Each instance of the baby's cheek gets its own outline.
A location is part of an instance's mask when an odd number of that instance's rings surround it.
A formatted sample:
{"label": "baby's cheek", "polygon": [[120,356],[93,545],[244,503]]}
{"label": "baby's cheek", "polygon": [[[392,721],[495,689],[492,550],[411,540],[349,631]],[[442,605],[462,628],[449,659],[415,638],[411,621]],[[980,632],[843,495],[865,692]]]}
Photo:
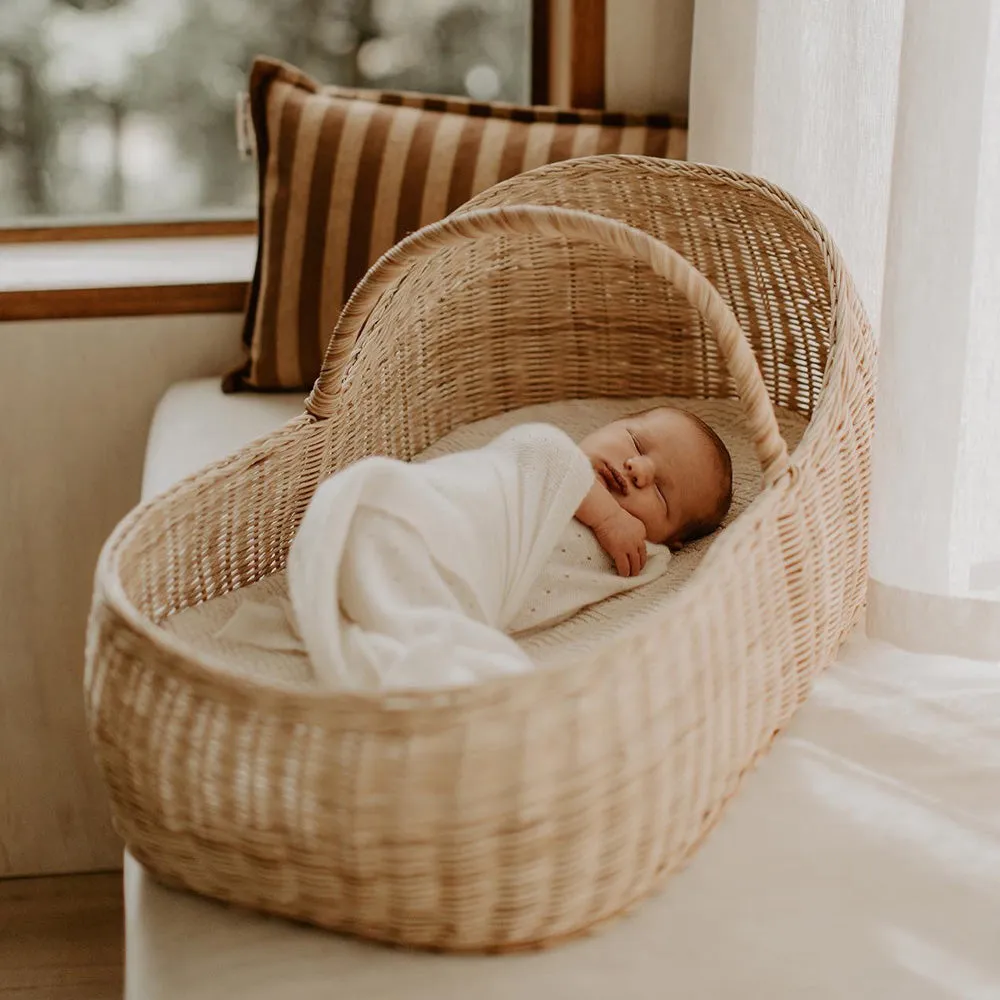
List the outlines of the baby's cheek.
{"label": "baby's cheek", "polygon": [[651,511],[647,511],[646,516],[640,517],[646,528],[647,541],[663,545],[674,531],[661,508]]}
{"label": "baby's cheek", "polygon": [[662,513],[656,509],[647,496],[641,496],[635,514],[643,523],[647,530],[647,536],[657,533],[663,526],[659,523],[662,519],[659,515]]}

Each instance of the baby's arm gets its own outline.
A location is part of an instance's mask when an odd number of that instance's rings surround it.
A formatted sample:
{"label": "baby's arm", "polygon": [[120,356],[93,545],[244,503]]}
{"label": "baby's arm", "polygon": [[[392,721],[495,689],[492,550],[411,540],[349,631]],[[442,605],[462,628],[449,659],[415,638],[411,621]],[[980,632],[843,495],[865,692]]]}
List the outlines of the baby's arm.
{"label": "baby's arm", "polygon": [[641,521],[623,509],[600,480],[595,478],[594,483],[575,513],[576,518],[592,530],[598,541],[614,562],[619,575],[630,576],[640,573],[646,562],[645,527]]}

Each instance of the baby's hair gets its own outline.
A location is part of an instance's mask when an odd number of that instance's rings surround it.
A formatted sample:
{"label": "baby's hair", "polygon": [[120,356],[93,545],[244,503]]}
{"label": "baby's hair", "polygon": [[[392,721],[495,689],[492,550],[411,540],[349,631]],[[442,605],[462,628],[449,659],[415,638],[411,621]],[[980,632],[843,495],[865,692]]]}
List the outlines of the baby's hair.
{"label": "baby's hair", "polygon": [[733,478],[731,454],[722,439],[712,427],[694,413],[677,406],[665,405],[648,409],[632,415],[637,417],[661,410],[671,410],[684,415],[698,427],[712,446],[716,457],[719,492],[717,503],[711,514],[704,518],[696,518],[684,526],[678,541],[684,544],[695,541],[712,533],[723,523],[731,507],[733,495]]}
{"label": "baby's hair", "polygon": [[695,423],[713,446],[717,461],[719,496],[715,507],[710,516],[704,519],[695,519],[685,527],[680,540],[685,543],[693,541],[712,533],[722,524],[730,509],[733,496],[733,479],[731,454],[721,438],[713,428],[695,414],[676,407]]}

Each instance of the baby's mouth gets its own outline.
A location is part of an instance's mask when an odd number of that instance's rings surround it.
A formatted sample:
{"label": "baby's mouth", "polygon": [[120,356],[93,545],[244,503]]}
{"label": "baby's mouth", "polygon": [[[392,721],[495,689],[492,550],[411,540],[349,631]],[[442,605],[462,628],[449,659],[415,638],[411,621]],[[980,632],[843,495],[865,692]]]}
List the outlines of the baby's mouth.
{"label": "baby's mouth", "polygon": [[625,495],[628,490],[628,485],[624,476],[606,462],[603,461],[598,471],[609,490],[620,495]]}

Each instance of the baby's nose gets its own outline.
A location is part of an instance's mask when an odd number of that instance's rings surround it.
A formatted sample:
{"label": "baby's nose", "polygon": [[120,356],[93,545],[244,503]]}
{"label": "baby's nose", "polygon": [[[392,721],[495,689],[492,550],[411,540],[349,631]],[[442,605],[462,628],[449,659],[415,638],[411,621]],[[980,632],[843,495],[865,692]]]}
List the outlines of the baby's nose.
{"label": "baby's nose", "polygon": [[653,479],[653,468],[651,460],[646,456],[637,456],[637,457],[626,460],[624,467],[634,486],[641,489],[649,485]]}

